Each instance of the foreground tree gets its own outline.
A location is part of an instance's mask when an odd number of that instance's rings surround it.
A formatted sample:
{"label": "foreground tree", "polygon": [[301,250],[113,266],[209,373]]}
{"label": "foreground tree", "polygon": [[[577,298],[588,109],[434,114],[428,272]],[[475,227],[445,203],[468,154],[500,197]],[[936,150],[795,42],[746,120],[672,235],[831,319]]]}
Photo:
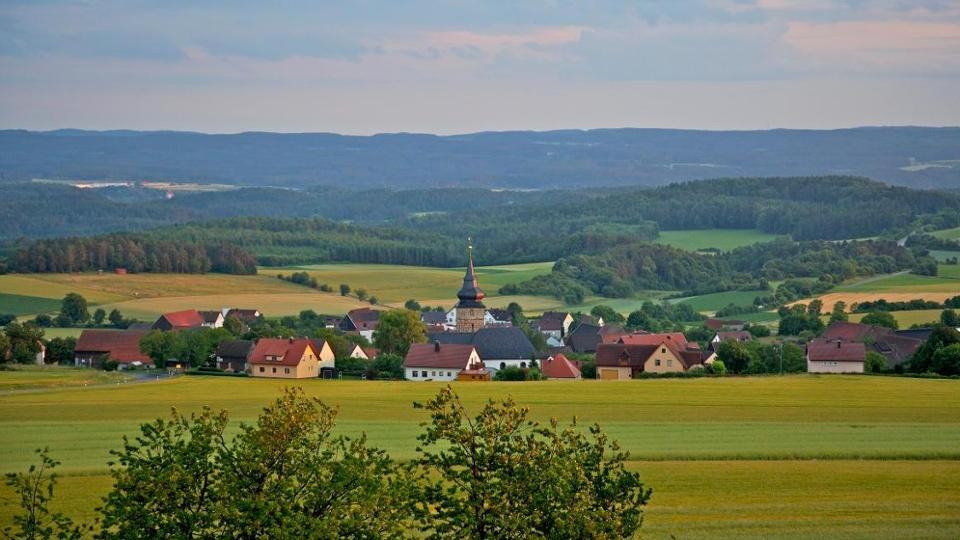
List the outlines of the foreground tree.
{"label": "foreground tree", "polygon": [[471,417],[449,385],[424,406],[432,415],[420,439],[422,456],[414,463],[426,474],[416,505],[422,532],[432,539],[461,538],[625,538],[633,536],[642,524],[642,508],[652,493],[642,485],[638,474],[625,470],[626,454],[594,425],[586,436],[573,425],[560,429],[554,420],[546,428],[528,420],[528,410],[516,406],[512,400],[489,401],[475,417]]}
{"label": "foreground tree", "polygon": [[206,410],[188,417],[174,411],[170,421],[161,420],[141,426],[141,433],[135,440],[124,439],[123,449],[113,453],[118,458],[112,473],[116,485],[104,501],[100,539],[153,538],[400,538],[408,526],[408,492],[413,484],[408,472],[398,472],[386,454],[367,445],[365,437],[354,439],[332,436],[336,411],[297,389],[288,389],[270,406],[265,408],[254,425],[244,425],[232,443],[225,442],[226,413]]}
{"label": "foreground tree", "polygon": [[60,463],[51,458],[47,448],[37,451],[40,457],[40,465],[31,465],[27,473],[9,473],[5,475],[5,483],[16,496],[21,512],[13,517],[13,525],[6,527],[3,531],[4,537],[30,540],[51,539],[78,539],[83,537],[81,529],[73,524],[72,520],[60,513],[52,513],[48,507],[50,501],[54,496],[54,489],[56,485],[56,475],[53,471]]}

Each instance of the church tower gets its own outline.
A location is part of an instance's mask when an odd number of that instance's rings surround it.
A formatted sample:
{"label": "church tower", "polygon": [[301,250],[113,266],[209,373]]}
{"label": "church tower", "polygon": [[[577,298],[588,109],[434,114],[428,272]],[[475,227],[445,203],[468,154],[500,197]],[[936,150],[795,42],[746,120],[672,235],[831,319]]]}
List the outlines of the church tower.
{"label": "church tower", "polygon": [[472,242],[468,241],[468,264],[462,287],[457,295],[459,300],[456,306],[456,331],[461,332],[475,332],[483,328],[486,309],[482,301],[485,295],[478,285],[474,269],[472,254]]}

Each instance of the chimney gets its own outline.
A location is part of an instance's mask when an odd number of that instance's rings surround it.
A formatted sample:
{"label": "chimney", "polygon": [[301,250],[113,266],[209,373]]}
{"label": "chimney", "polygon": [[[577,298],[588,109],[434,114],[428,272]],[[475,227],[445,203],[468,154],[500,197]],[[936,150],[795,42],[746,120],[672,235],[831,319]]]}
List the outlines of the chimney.
{"label": "chimney", "polygon": [[440,345],[439,341],[434,341],[434,350],[435,352],[439,352],[440,350]]}

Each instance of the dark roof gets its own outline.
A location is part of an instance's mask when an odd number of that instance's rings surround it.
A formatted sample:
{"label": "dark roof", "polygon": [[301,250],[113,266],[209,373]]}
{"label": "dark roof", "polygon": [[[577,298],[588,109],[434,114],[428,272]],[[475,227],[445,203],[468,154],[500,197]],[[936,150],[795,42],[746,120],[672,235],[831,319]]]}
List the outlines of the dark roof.
{"label": "dark roof", "polygon": [[873,350],[880,353],[886,358],[888,366],[892,367],[903,363],[910,359],[925,341],[906,336],[894,334],[879,337],[871,346]]}
{"label": "dark roof", "polygon": [[449,332],[429,333],[428,340],[442,343],[453,344],[471,344],[475,346],[482,361],[489,362],[497,360],[518,359],[530,359],[536,354],[535,349],[527,337],[520,328],[509,326],[483,328],[474,333],[464,332]]}
{"label": "dark roof", "polygon": [[752,341],[753,338],[749,331],[722,331],[717,333],[716,337],[718,337],[721,342],[729,340],[742,341],[740,342]]}
{"label": "dark roof", "polygon": [[493,308],[488,310],[493,319],[499,322],[507,322],[512,323],[513,319],[512,314],[508,311],[504,309],[498,308]]}
{"label": "dark roof", "polygon": [[821,337],[829,340],[862,341],[868,337],[876,338],[882,335],[887,335],[892,333],[891,329],[885,327],[844,321],[835,321],[828,326]]}
{"label": "dark roof", "polygon": [[258,310],[254,309],[230,308],[225,317],[234,317],[248,324],[255,322],[260,314]]}
{"label": "dark roof", "polygon": [[358,308],[347,313],[347,317],[352,322],[354,327],[358,330],[373,330],[376,328],[379,321],[380,311],[369,308]]}
{"label": "dark roof", "polygon": [[222,311],[200,311],[198,312],[203,319],[205,323],[214,324],[222,315]]}
{"label": "dark roof", "polygon": [[314,346],[315,351],[318,357],[321,354],[325,344],[325,340],[321,338],[312,338],[311,342]]}
{"label": "dark roof", "polygon": [[221,342],[216,351],[216,356],[224,358],[242,358],[246,359],[252,351],[255,345],[254,341],[248,340],[229,340]]}
{"label": "dark roof", "polygon": [[145,354],[140,351],[139,340],[148,332],[126,330],[122,331],[102,330],[83,330],[77,341],[74,353],[87,354],[107,354],[112,359],[122,363],[141,362],[145,364],[153,364],[152,360]]}
{"label": "dark roof", "polygon": [[569,314],[566,312],[557,312],[547,311],[542,314],[537,324],[540,331],[559,331],[563,330],[563,325],[564,321]]}
{"label": "dark roof", "polygon": [[601,342],[601,337],[599,333],[600,327],[592,324],[582,323],[573,332],[569,333],[568,342],[574,351],[580,353],[587,353],[596,351],[598,346]]}
{"label": "dark roof", "polygon": [[404,367],[423,368],[421,367],[434,368],[466,369],[471,355],[475,349],[473,345],[467,344],[443,344],[435,342],[412,344],[404,360]]}
{"label": "dark roof", "polygon": [[427,324],[434,324],[441,325],[446,323],[446,315],[444,312],[432,311],[422,312],[421,315],[421,321]]}
{"label": "dark roof", "polygon": [[[262,364],[286,366],[297,366],[307,348],[313,348],[315,355],[319,356],[310,339],[304,338],[295,339],[273,338],[264,338],[259,340],[249,357],[249,362],[255,364]],[[279,358],[277,360],[268,360],[267,356]]]}
{"label": "dark roof", "polygon": [[866,349],[863,343],[849,341],[819,338],[809,341],[807,347],[807,358],[811,361],[828,361],[861,362],[865,361]]}
{"label": "dark roof", "polygon": [[467,307],[484,307],[481,301],[485,296],[485,293],[479,288],[474,269],[474,265],[472,257],[472,245],[468,249],[468,266],[464,278],[462,287],[457,294],[459,301],[458,306]]}
{"label": "dark roof", "polygon": [[926,341],[929,337],[933,331],[933,328],[921,328],[917,329],[898,330],[894,332],[897,336],[906,337],[922,341]]}
{"label": "dark roof", "polygon": [[709,318],[705,321],[704,325],[709,329],[717,331],[725,327],[730,327],[743,326],[745,322],[737,320],[729,320],[713,318]]}

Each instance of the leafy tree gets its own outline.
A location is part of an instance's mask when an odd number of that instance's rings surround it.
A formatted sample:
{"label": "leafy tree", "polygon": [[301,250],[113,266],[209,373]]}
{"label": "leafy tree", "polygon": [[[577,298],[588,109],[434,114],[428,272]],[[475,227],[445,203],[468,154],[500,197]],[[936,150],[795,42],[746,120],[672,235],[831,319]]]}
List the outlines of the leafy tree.
{"label": "leafy tree", "polygon": [[110,312],[108,316],[108,320],[112,326],[116,328],[120,328],[125,326],[125,322],[124,318],[122,314],[119,310],[115,308]]}
{"label": "leafy tree", "polygon": [[372,305],[376,305],[379,303],[379,299],[375,296],[371,296],[369,299],[369,303]]}
{"label": "leafy tree", "polygon": [[339,287],[340,295],[343,296],[348,296],[351,290],[350,286],[347,284],[340,284]]}
{"label": "leafy tree", "polygon": [[861,320],[861,324],[866,324],[887,327],[895,330],[899,328],[897,321],[891,313],[882,311],[875,311],[877,312],[872,312],[864,316]]}
{"label": "leafy tree", "polygon": [[60,513],[50,512],[49,503],[53,498],[58,475],[53,471],[61,463],[49,457],[49,449],[36,450],[40,458],[40,465],[30,465],[27,473],[6,473],[5,484],[15,495],[18,500],[20,512],[12,516],[13,525],[5,528],[3,532],[5,537],[30,540],[40,540],[53,539],[70,540],[83,538],[83,532],[79,526],[74,525],[71,519]]}
{"label": "leafy tree", "polygon": [[928,337],[926,341],[920,346],[911,359],[908,368],[910,371],[919,373],[936,372],[937,364],[935,357],[938,351],[951,346],[960,342],[960,332],[951,327],[941,326],[934,329]]}
{"label": "leafy tree", "polygon": [[172,332],[165,332],[158,330],[154,330],[149,332],[140,338],[139,345],[141,351],[152,359],[155,366],[161,368],[165,366],[167,360],[175,358],[177,350],[177,340],[176,333]]}
{"label": "leafy tree", "polygon": [[834,304],[829,321],[830,322],[841,322],[848,321],[848,317],[846,313],[846,303],[842,301],[838,301]]}
{"label": "leafy tree", "polygon": [[585,379],[596,379],[597,374],[597,370],[596,361],[591,359],[591,360],[582,361],[580,366],[581,376]]}
{"label": "leafy tree", "polygon": [[400,355],[387,353],[381,353],[371,362],[371,368],[375,370],[379,374],[387,374],[391,379],[402,380],[404,376],[403,362],[404,358]]}
{"label": "leafy tree", "polygon": [[43,330],[37,326],[32,322],[21,323],[17,322],[12,322],[6,326],[4,330],[8,339],[12,358],[14,362],[26,364],[35,363],[37,354],[41,351],[41,345],[44,334]]}
{"label": "leafy tree", "polygon": [[366,300],[368,296],[368,292],[363,288],[359,288],[355,290],[355,294],[357,298],[361,301],[365,301]]}
{"label": "leafy tree", "polygon": [[940,319],[941,323],[949,327],[955,328],[960,327],[960,317],[955,310],[951,309],[945,309],[941,314]]}
{"label": "leafy tree", "polygon": [[960,375],[960,343],[955,343],[941,348],[934,353],[932,361],[932,367],[934,371],[942,375]]}
{"label": "leafy tree", "polygon": [[755,354],[742,342],[735,340],[726,340],[719,344],[716,350],[718,360],[722,361],[727,369],[734,373],[741,373],[745,371],[750,364],[751,360],[755,360]]}
{"label": "leafy tree", "polygon": [[53,326],[53,320],[51,316],[47,314],[39,314],[35,316],[33,323],[42,328],[47,328]]}
{"label": "leafy tree", "polygon": [[605,323],[621,323],[625,321],[624,317],[618,312],[611,307],[602,304],[593,307],[590,313],[592,316],[603,319]]}
{"label": "leafy tree", "polygon": [[419,439],[422,446],[421,457],[414,463],[426,471],[415,503],[422,532],[430,539],[463,538],[632,538],[642,525],[642,509],[652,493],[642,484],[638,474],[626,470],[627,455],[595,425],[586,434],[574,424],[561,429],[554,419],[546,427],[528,420],[529,410],[518,407],[510,398],[499,402],[489,401],[474,418],[470,416],[449,385],[423,407],[432,415]]}
{"label": "leafy tree", "polygon": [[209,363],[218,345],[222,342],[232,337],[229,331],[223,328],[201,328],[175,332],[167,332],[174,337],[174,344],[173,357],[192,367],[199,367]]}
{"label": "leafy tree", "polygon": [[404,307],[409,310],[416,311],[420,311],[422,307],[415,299],[410,299],[405,302]]}
{"label": "leafy tree", "polygon": [[873,351],[868,351],[864,363],[865,372],[870,373],[878,373],[884,371],[886,368],[886,358],[880,353]]}
{"label": "leafy tree", "polygon": [[71,324],[77,324],[84,323],[91,319],[86,299],[78,293],[68,293],[62,300],[60,315]]}
{"label": "leafy tree", "polygon": [[744,325],[744,330],[748,332],[755,338],[763,337],[767,337],[771,335],[770,327],[762,324],[748,324],[750,323]]}
{"label": "leafy tree", "polygon": [[426,342],[426,329],[416,312],[405,310],[389,310],[381,313],[379,322],[373,334],[373,344],[382,352],[406,357],[411,344]]}
{"label": "leafy tree", "polygon": [[224,320],[223,328],[233,336],[239,336],[244,333],[246,326],[238,317],[231,315]]}
{"label": "leafy tree", "polygon": [[10,354],[11,345],[10,340],[6,333],[0,330],[0,364],[6,363],[9,352]]}
{"label": "leafy tree", "polygon": [[98,308],[94,311],[93,318],[94,323],[98,326],[102,325],[106,317],[106,312],[102,308]]}
{"label": "leafy tree", "polygon": [[708,373],[719,375],[725,375],[727,371],[726,367],[723,361],[716,359],[711,363],[707,365],[705,369],[706,369]]}
{"label": "leafy tree", "polygon": [[315,398],[307,398],[301,389],[287,389],[272,405],[263,411],[255,425],[243,426],[239,435],[220,453],[218,461],[228,465],[223,480],[224,499],[220,517],[225,537],[240,538],[401,538],[406,529],[409,512],[406,502],[412,479],[399,472],[385,453],[367,445],[365,436],[355,439],[332,436],[336,411]]}
{"label": "leafy tree", "polygon": [[57,337],[52,339],[47,345],[47,357],[48,361],[55,362],[62,365],[73,364],[77,339],[78,338],[72,337]]}
{"label": "leafy tree", "polygon": [[518,367],[510,366],[497,370],[494,376],[494,380],[499,381],[526,381],[526,371]]}
{"label": "leafy tree", "polygon": [[714,335],[714,331],[704,326],[699,326],[688,329],[683,333],[688,341],[696,342],[704,344],[711,340]]}
{"label": "leafy tree", "polygon": [[16,315],[10,314],[0,314],[0,326],[5,326],[12,322],[17,320]]}

